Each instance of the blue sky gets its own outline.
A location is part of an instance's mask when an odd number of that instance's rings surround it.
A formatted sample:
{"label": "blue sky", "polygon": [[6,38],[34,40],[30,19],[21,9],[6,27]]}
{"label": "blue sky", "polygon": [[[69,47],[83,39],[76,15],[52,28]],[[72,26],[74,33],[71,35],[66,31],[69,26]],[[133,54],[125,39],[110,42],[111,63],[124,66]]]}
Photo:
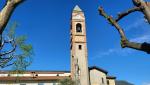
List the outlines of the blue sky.
{"label": "blue sky", "polygon": [[[31,66],[28,67],[28,70],[70,70],[70,49],[69,45],[70,41],[70,34],[69,36],[70,28],[70,24],[71,12],[75,5],[79,5],[82,10],[84,11],[86,19],[87,36],[88,54],[89,66],[95,65],[109,71],[109,75],[113,75],[117,77],[118,80],[126,80],[137,85],[150,85],[150,56],[146,53],[126,48],[122,49],[120,46],[120,39],[118,34],[116,30],[110,25],[108,23],[103,17],[98,14],[98,8],[100,5],[104,7],[105,11],[109,14],[115,17],[117,13],[125,10],[133,6],[132,0],[99,0],[66,0],[27,0],[23,4],[18,7],[13,14],[9,23],[16,21],[20,24],[19,25],[17,31],[17,35],[21,35],[24,34],[28,36],[28,40],[27,42],[32,44],[34,48],[34,54],[33,58],[34,60]],[[143,15],[137,12],[126,17],[119,22],[121,26],[125,31],[128,38],[132,41],[142,42],[145,41],[150,42],[150,25],[144,22]],[[4,0],[0,2],[0,7],[1,7]]]}

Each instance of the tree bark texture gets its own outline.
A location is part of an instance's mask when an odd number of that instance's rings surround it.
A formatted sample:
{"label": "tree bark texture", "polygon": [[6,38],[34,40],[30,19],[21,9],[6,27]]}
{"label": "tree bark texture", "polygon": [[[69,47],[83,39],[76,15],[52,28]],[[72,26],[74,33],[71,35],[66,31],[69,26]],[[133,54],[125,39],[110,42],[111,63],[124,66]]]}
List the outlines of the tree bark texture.
{"label": "tree bark texture", "polygon": [[7,0],[5,5],[0,12],[0,34],[2,34],[11,16],[15,8],[22,2],[24,1],[22,0]]}

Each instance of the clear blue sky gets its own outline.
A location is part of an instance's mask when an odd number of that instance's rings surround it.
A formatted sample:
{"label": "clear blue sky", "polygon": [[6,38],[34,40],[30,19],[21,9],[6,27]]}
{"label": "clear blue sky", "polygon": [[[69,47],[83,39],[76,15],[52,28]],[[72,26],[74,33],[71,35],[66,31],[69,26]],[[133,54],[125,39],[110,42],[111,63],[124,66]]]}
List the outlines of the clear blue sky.
{"label": "clear blue sky", "polygon": [[[33,46],[35,55],[33,56],[34,60],[31,66],[28,67],[28,70],[70,70],[70,51],[69,47],[70,37],[69,33],[70,31],[70,24],[71,12],[75,5],[79,5],[82,10],[84,11],[86,19],[87,35],[88,54],[89,66],[95,65],[109,71],[109,75],[113,75],[117,77],[117,79],[122,80],[126,80],[137,85],[150,85],[150,55],[146,54],[146,53],[130,49],[121,49],[120,44],[120,39],[118,34],[114,27],[110,26],[104,18],[100,16],[98,12],[98,8],[100,5],[104,7],[107,13],[115,16],[119,12],[123,11],[133,6],[132,0],[27,0],[23,4],[18,7],[13,14],[9,23],[16,21],[20,24],[17,30],[17,35],[26,34],[28,37],[28,43],[31,43]],[[150,42],[150,25],[146,24],[143,19],[143,15],[140,13],[134,13],[125,18],[118,23],[124,28],[128,38],[133,41],[141,42],[145,41]],[[3,0],[0,1],[2,7]]]}

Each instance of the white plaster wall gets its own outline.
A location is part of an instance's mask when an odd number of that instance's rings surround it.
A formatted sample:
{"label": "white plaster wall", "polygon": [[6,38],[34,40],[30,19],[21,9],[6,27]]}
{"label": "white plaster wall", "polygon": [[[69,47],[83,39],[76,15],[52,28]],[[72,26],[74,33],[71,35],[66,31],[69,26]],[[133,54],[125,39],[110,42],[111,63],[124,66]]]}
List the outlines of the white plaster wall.
{"label": "white plaster wall", "polygon": [[[27,76],[25,77],[29,76],[33,76],[33,74],[10,74],[10,76]],[[57,74],[38,74],[38,76],[57,76]],[[70,76],[72,74],[68,73],[62,73],[64,74],[59,74],[59,76]],[[9,75],[7,74],[0,74],[0,77],[7,77]],[[36,75],[35,73],[34,75]]]}
{"label": "white plaster wall", "polygon": [[[95,69],[91,70],[90,71],[90,79],[91,85],[107,85],[107,83],[106,74]],[[104,79],[104,83],[102,83],[102,77]]]}
{"label": "white plaster wall", "polygon": [[115,79],[106,79],[109,81],[109,85],[115,85]]}

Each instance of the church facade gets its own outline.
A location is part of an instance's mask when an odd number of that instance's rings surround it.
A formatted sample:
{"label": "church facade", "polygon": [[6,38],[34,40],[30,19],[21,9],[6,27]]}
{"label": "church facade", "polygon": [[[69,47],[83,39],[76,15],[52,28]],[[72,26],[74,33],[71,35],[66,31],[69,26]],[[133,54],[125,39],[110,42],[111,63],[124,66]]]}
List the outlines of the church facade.
{"label": "church facade", "polygon": [[[73,9],[71,20],[70,35],[70,45],[71,57],[70,55],[71,63],[71,71],[26,71],[25,73],[21,74],[10,74],[10,72],[8,71],[0,71],[0,85],[59,85],[59,80],[66,78],[70,78],[74,81],[76,85],[115,85],[115,81],[116,77],[109,76],[107,75],[108,73],[107,71],[100,68],[96,66],[88,67],[88,56],[87,47],[86,34],[86,30],[85,17],[83,12],[78,6],[74,6],[76,7]],[[19,84],[15,82],[18,77]]]}

